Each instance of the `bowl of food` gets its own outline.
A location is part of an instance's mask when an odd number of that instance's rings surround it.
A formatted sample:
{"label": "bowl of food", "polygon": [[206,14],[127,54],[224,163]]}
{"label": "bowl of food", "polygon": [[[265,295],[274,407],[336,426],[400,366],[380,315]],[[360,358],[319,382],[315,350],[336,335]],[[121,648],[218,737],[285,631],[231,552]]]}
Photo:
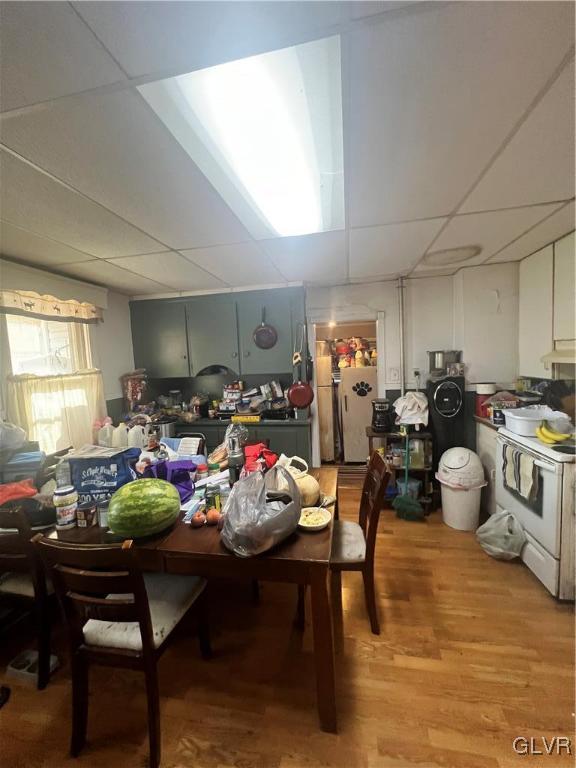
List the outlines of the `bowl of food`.
{"label": "bowl of food", "polygon": [[318,531],[327,527],[331,520],[332,516],[330,511],[324,508],[318,507],[305,507],[301,509],[301,514],[298,525],[302,530],[311,531]]}

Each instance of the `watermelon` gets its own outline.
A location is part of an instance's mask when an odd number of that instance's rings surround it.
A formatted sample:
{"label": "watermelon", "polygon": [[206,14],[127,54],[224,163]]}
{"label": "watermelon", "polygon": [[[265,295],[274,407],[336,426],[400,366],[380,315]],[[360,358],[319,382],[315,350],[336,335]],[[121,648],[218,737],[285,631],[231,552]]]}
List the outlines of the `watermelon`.
{"label": "watermelon", "polygon": [[160,532],[167,528],[175,522],[179,515],[180,509],[180,497],[175,486],[164,480],[153,478],[146,478],[129,482],[118,489],[110,499],[108,515],[108,523],[110,530],[114,533],[127,538],[139,538],[149,536]]}

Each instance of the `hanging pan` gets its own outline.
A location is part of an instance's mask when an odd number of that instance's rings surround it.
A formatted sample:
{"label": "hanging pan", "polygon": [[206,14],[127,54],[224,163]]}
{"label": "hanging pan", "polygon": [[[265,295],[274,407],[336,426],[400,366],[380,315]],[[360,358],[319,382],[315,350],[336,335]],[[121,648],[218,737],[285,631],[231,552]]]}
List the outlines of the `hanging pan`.
{"label": "hanging pan", "polygon": [[307,408],[312,402],[314,398],[314,393],[312,387],[306,381],[302,381],[302,353],[304,345],[304,339],[305,331],[304,326],[301,326],[301,330],[300,347],[299,351],[294,350],[293,359],[294,369],[298,368],[298,376],[288,390],[288,399],[291,405],[297,408]]}
{"label": "hanging pan", "polygon": [[276,329],[266,323],[265,314],[265,309],[263,306],[262,311],[262,317],[261,324],[253,331],[253,338],[255,345],[261,349],[270,349],[276,345],[278,337]]}

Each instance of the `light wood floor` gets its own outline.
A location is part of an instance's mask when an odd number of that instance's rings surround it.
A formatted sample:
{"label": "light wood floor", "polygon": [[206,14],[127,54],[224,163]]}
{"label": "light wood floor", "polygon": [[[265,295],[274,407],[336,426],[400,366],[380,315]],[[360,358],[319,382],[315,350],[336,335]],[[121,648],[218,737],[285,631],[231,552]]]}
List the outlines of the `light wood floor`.
{"label": "light wood floor", "polygon": [[[317,726],[310,626],[302,636],[291,628],[296,589],[264,583],[260,606],[253,605],[248,585],[213,585],[213,661],[201,661],[195,638],[182,631],[160,663],[164,768],[409,768],[506,768],[510,766],[550,767],[573,764],[573,758],[515,756],[511,741],[517,736],[574,736],[574,626],[572,606],[556,603],[523,565],[493,561],[478,548],[473,536],[444,527],[437,512],[425,524],[397,521],[389,511],[382,517],[377,547],[377,581],[382,629],[380,637],[371,636],[364,608],[359,574],[344,574],[344,636],[337,660],[339,736],[322,733]],[[126,768],[145,765],[147,752],[145,698],[141,676],[125,671],[92,670],[88,746],[78,760],[67,758],[69,730],[69,682],[66,664],[43,693],[10,681],[13,696],[0,713],[0,765],[12,768]],[[342,517],[355,516],[360,488],[351,479],[341,492]],[[0,650],[1,680],[6,661],[18,648]],[[58,635],[58,653],[64,655],[62,637]]]}

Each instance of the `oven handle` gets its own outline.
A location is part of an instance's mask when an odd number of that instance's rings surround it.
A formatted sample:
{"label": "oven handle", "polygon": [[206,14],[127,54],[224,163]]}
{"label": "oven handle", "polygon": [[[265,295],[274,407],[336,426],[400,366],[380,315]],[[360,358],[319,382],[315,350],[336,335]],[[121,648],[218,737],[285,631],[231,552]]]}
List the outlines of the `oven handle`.
{"label": "oven handle", "polygon": [[526,449],[524,446],[520,447],[504,437],[498,434],[498,443],[503,446],[507,445],[515,449],[520,451],[526,455],[531,456],[534,460],[535,465],[546,471],[558,475],[561,470],[559,465],[554,463],[538,459],[530,449]]}
{"label": "oven handle", "polygon": [[556,470],[554,466],[542,461],[536,460],[535,459],[534,464],[540,468],[551,473],[556,474]]}

